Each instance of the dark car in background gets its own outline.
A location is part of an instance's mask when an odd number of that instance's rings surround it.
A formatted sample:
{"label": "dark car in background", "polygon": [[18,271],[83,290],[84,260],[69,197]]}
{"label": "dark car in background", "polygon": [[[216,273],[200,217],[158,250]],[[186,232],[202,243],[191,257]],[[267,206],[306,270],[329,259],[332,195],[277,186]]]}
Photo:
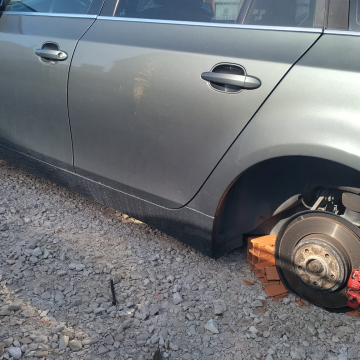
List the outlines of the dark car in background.
{"label": "dark car in background", "polygon": [[359,293],[350,294],[348,284],[352,271],[360,266],[360,0],[0,0],[0,155],[3,159],[154,226],[210,256],[218,257],[242,245],[244,237],[251,235],[275,234],[277,266],[282,280],[288,288],[315,303],[327,307],[343,307]]}

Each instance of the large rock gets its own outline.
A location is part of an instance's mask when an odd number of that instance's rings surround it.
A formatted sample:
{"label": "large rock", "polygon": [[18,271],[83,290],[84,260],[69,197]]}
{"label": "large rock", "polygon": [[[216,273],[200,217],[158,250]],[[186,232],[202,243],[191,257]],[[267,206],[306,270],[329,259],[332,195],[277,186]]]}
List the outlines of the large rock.
{"label": "large rock", "polygon": [[234,356],[234,360],[243,360],[242,354],[239,350],[238,352],[236,352]]}
{"label": "large rock", "polygon": [[49,351],[45,350],[38,350],[40,351],[36,351],[33,355],[34,357],[41,358],[45,358],[49,355]]}
{"label": "large rock", "polygon": [[0,343],[0,357],[4,354],[6,345],[4,343]]}
{"label": "large rock", "polygon": [[34,249],[32,253],[33,256],[38,257],[42,255],[42,250],[38,247]]}
{"label": "large rock", "polygon": [[215,334],[218,334],[219,332],[217,324],[214,319],[210,319],[207,323],[206,322],[205,329]]}
{"label": "large rock", "polygon": [[255,300],[251,303],[252,308],[253,307],[263,307],[263,304],[261,300],[257,299]]}
{"label": "large rock", "polygon": [[344,333],[349,334],[354,334],[355,332],[354,328],[353,327],[348,325],[349,326],[340,326],[338,330]]}
{"label": "large rock", "polygon": [[153,316],[157,314],[160,310],[160,308],[158,304],[153,305],[152,308],[151,306],[149,310],[150,316]]}
{"label": "large rock", "polygon": [[69,341],[69,346],[72,351],[77,351],[81,349],[82,348],[82,344],[81,341],[80,341],[76,339]]}
{"label": "large rock", "polygon": [[154,334],[150,339],[150,343],[153,344],[155,344],[159,342],[159,336],[156,334]]}
{"label": "large rock", "polygon": [[293,360],[301,360],[302,358],[301,354],[297,351],[292,351],[291,350],[290,355]]}
{"label": "large rock", "polygon": [[110,334],[108,334],[105,338],[105,344],[109,345],[113,345],[115,341],[112,335]]}
{"label": "large rock", "polygon": [[99,314],[106,311],[106,309],[102,307],[98,307],[100,308],[94,308],[93,312],[94,312],[95,315]]}
{"label": "large rock", "polygon": [[8,306],[8,310],[13,311],[17,311],[21,309],[22,303],[21,301],[17,301],[12,303]]}
{"label": "large rock", "polygon": [[85,265],[83,264],[77,264],[75,268],[77,272],[78,271],[81,271],[85,269]]}
{"label": "large rock", "polygon": [[65,328],[65,326],[63,325],[61,326],[57,326],[59,327],[52,328],[51,333],[52,334],[56,334],[64,330]]}
{"label": "large rock", "polygon": [[59,346],[59,350],[65,350],[69,343],[69,337],[65,335],[60,338]]}
{"label": "large rock", "polygon": [[169,347],[170,349],[174,351],[178,351],[179,350],[179,346],[175,343],[170,342]]}
{"label": "large rock", "polygon": [[119,332],[115,334],[114,339],[115,341],[122,342],[124,339],[124,335],[121,333]]}
{"label": "large rock", "polygon": [[7,349],[7,351],[11,357],[12,355],[12,357],[17,360],[21,358],[22,354],[22,352],[20,348],[18,347],[11,347]]}
{"label": "large rock", "polygon": [[257,327],[251,326],[249,329],[250,332],[254,334],[257,334],[258,332],[259,331],[255,328]]}
{"label": "large rock", "polygon": [[214,314],[217,315],[222,315],[226,310],[227,309],[225,303],[221,301],[215,301],[214,304]]}
{"label": "large rock", "polygon": [[203,352],[204,355],[209,356],[214,354],[214,350],[211,348],[203,348],[202,352]]}
{"label": "large rock", "polygon": [[181,294],[177,292],[175,293],[174,293],[173,297],[173,301],[175,305],[176,305],[180,304],[183,300],[181,295],[179,295]]}

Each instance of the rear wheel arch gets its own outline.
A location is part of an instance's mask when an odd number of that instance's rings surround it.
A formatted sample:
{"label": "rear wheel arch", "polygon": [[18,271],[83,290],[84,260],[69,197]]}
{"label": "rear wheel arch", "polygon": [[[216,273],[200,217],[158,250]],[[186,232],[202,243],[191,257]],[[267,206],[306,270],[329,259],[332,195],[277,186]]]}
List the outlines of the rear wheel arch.
{"label": "rear wheel arch", "polygon": [[254,233],[265,234],[281,219],[291,215],[291,210],[282,211],[291,203],[294,196],[306,194],[319,187],[346,190],[352,192],[360,192],[360,171],[338,162],[311,156],[283,156],[259,162],[247,169],[232,181],[224,193],[217,209],[213,229],[213,253],[217,257],[240,245],[244,234]]}

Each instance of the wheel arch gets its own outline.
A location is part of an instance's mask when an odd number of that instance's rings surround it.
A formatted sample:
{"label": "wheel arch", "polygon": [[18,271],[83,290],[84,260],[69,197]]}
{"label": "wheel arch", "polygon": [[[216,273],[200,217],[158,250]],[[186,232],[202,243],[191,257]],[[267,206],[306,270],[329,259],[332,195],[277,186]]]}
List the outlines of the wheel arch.
{"label": "wheel arch", "polygon": [[[216,211],[213,229],[213,254],[218,257],[242,244],[242,238],[244,234],[266,234],[280,220],[292,215],[291,210],[286,210],[286,204],[296,195],[306,194],[319,187],[323,187],[342,190],[356,193],[360,193],[360,171],[340,162],[312,156],[288,155],[264,160],[256,163],[241,173],[232,181],[223,194]],[[284,211],[279,210],[280,205],[284,205]]]}

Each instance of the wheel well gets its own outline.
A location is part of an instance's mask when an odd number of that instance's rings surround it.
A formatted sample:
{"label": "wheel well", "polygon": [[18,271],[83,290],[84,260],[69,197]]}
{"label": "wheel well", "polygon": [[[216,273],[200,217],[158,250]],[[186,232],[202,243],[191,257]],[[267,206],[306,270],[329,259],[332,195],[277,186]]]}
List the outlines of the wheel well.
{"label": "wheel well", "polygon": [[218,207],[214,223],[213,235],[214,241],[214,254],[218,256],[240,245],[244,234],[268,234],[274,226],[279,221],[305,209],[304,205],[293,201],[297,197],[312,197],[318,188],[337,189],[349,192],[360,193],[360,172],[354,169],[339,163],[319,158],[299,156],[289,156],[266,160],[253,166],[240,175],[226,190]]}

